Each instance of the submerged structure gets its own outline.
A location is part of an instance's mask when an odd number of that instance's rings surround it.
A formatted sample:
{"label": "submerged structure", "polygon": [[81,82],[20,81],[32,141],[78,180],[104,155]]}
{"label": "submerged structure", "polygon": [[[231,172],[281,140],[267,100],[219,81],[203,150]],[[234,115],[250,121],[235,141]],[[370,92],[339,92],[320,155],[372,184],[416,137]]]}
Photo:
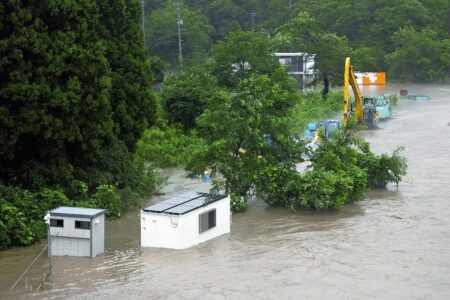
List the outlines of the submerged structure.
{"label": "submerged structure", "polygon": [[231,217],[230,204],[230,198],[226,195],[208,194],[204,193],[188,192],[175,197],[150,206],[141,210],[141,247],[153,247],[177,249],[184,249],[206,241],[216,237],[230,232]]}
{"label": "submerged structure", "polygon": [[104,252],[105,222],[105,210],[101,209],[70,207],[59,207],[49,212],[49,241],[52,240],[49,250],[49,255],[56,256],[79,256],[94,257]]}

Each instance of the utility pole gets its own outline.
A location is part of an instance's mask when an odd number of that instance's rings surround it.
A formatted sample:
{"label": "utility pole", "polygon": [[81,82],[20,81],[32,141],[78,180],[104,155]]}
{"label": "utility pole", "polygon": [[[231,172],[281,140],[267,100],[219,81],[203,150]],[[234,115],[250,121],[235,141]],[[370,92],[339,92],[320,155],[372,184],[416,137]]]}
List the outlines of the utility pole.
{"label": "utility pole", "polygon": [[250,12],[251,20],[251,27],[252,31],[255,31],[255,18],[257,14],[255,13],[257,12],[252,12],[251,14]]}
{"label": "utility pole", "polygon": [[181,31],[181,27],[183,24],[183,20],[181,19],[179,5],[177,8],[177,21],[178,35],[178,39],[179,55],[180,65],[182,65],[182,44]]}
{"label": "utility pole", "polygon": [[143,37],[144,49],[145,47],[146,40],[145,35],[145,0],[141,0],[142,19],[142,27]]}
{"label": "utility pole", "polygon": [[289,0],[289,4],[287,8],[288,10],[288,17],[291,18],[292,16],[293,5],[293,1],[291,0]]}

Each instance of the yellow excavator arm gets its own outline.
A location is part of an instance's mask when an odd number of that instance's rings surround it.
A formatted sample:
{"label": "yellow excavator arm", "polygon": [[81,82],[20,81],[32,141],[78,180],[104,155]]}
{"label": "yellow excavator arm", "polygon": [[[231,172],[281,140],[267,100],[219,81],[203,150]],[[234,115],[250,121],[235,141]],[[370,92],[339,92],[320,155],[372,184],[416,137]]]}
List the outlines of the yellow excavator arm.
{"label": "yellow excavator arm", "polygon": [[349,84],[351,85],[355,99],[356,116],[359,123],[364,123],[363,105],[363,101],[361,93],[357,84],[356,80],[350,60],[350,57],[347,57],[345,62],[344,79],[344,125],[346,125],[348,120],[349,109]]}

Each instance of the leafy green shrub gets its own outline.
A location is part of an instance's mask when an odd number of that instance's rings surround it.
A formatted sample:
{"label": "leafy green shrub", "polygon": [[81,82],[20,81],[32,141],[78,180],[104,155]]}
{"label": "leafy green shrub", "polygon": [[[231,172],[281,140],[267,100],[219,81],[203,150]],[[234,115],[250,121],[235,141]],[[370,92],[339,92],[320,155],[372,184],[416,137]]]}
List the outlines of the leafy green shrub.
{"label": "leafy green shrub", "polygon": [[0,204],[0,226],[5,232],[0,234],[0,248],[5,248],[11,245],[28,245],[32,243],[35,239],[35,235],[27,225],[27,219],[21,211],[16,207],[11,204],[2,201]]}
{"label": "leafy green shrub", "polygon": [[352,178],[343,172],[339,173],[332,171],[326,171],[318,169],[314,169],[306,172],[302,177],[300,184],[301,188],[300,207],[306,208],[323,209],[339,209],[348,201],[353,182]]}
{"label": "leafy green shrub", "polygon": [[307,123],[317,121],[329,117],[333,114],[338,112],[342,110],[343,100],[343,92],[329,92],[327,97],[323,98],[320,93],[310,93],[302,95],[301,102],[297,104],[291,112],[291,122],[295,128],[298,132],[302,132]]}
{"label": "leafy green shrub", "polygon": [[270,206],[280,206],[295,209],[303,208],[312,209],[338,209],[347,203],[362,200],[368,187],[384,187],[391,182],[398,184],[407,171],[406,159],[400,155],[402,148],[395,150],[392,156],[384,154],[379,156],[370,151],[369,144],[361,138],[355,136],[355,128],[349,127],[337,134],[332,141],[323,139],[323,144],[318,148],[311,159],[310,169],[302,173],[298,173],[293,169],[281,164],[269,166],[262,168],[255,183],[255,193],[258,198],[264,201]]}
{"label": "leafy green shrub", "polygon": [[295,209],[299,207],[297,202],[300,198],[301,194],[299,182],[301,178],[301,174],[294,171],[288,165],[269,165],[262,168],[256,179],[255,186],[255,193],[257,197],[265,202],[270,206],[282,207],[286,207],[291,209]]}
{"label": "leafy green shrub", "polygon": [[248,202],[245,196],[243,196],[235,194],[232,193],[230,196],[231,206],[231,210],[234,212],[243,212],[247,209],[248,205]]}
{"label": "leafy green shrub", "polygon": [[391,95],[389,95],[388,98],[390,102],[390,104],[394,106],[397,105],[398,101],[398,96],[395,94]]}
{"label": "leafy green shrub", "polygon": [[160,167],[165,167],[182,165],[187,163],[194,153],[205,147],[205,142],[197,136],[195,132],[188,133],[184,133],[181,129],[164,126],[162,128],[154,127],[145,131],[142,137],[137,143],[136,156],[142,161],[148,162],[152,165]]}
{"label": "leafy green shrub", "polygon": [[91,200],[93,207],[102,208],[106,209],[109,218],[116,218],[120,217],[121,212],[124,207],[124,205],[121,200],[120,195],[118,191],[116,186],[107,184],[103,184],[98,186],[96,192],[92,195]]}
{"label": "leafy green shrub", "polygon": [[70,205],[70,201],[62,191],[45,188],[37,192],[33,192],[16,187],[6,187],[0,184],[0,228],[3,230],[0,233],[0,248],[5,248],[9,246],[22,245],[28,245],[46,236],[46,227],[43,218],[46,212],[61,205]]}
{"label": "leafy green shrub", "polygon": [[401,156],[401,152],[405,149],[403,147],[399,147],[393,152],[392,156],[385,154],[380,155],[382,156],[377,156],[370,152],[366,153],[360,158],[361,160],[360,164],[365,165],[368,170],[368,183],[371,188],[384,188],[389,183],[394,183],[398,186],[399,183],[406,174],[407,165],[407,161],[405,157]]}

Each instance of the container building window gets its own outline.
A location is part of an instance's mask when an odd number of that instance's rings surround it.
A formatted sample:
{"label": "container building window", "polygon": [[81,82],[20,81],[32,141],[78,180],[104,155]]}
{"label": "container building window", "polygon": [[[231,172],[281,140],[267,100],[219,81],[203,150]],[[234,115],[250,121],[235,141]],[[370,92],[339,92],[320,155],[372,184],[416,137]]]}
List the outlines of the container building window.
{"label": "container building window", "polygon": [[53,227],[64,227],[64,220],[62,219],[50,219],[50,226]]}
{"label": "container building window", "polygon": [[90,222],[88,221],[75,221],[75,228],[78,229],[90,229]]}
{"label": "container building window", "polygon": [[216,209],[215,209],[208,211],[199,215],[199,233],[205,232],[206,231],[216,226]]}

